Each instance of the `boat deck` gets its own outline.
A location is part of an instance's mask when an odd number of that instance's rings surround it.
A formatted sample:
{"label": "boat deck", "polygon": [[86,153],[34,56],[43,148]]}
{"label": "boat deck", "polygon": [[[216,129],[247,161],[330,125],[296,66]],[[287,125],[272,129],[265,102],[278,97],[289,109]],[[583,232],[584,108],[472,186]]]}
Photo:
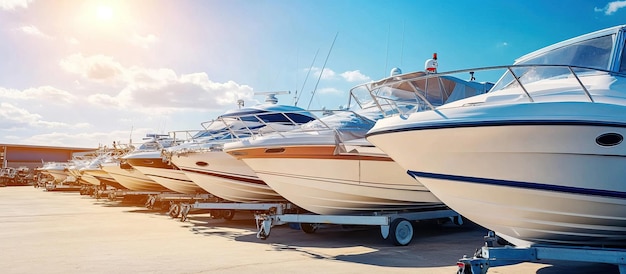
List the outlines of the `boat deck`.
{"label": "boat deck", "polygon": [[[417,225],[414,240],[409,246],[397,247],[382,239],[378,227],[361,230],[349,230],[336,226],[322,228],[314,234],[305,234],[286,225],[273,228],[275,235],[265,240],[256,239],[256,229],[252,214],[237,213],[233,221],[215,220],[204,214],[190,215],[187,223],[174,220],[164,213],[147,209],[141,204],[134,205],[119,201],[99,200],[74,192],[49,192],[29,186],[0,188],[0,248],[2,255],[0,266],[4,273],[200,273],[442,273],[448,274],[457,272],[456,262],[464,255],[471,256],[483,243],[487,230],[468,222],[460,227],[452,224],[443,226]],[[615,265],[593,263],[548,261],[542,264],[528,263],[490,268],[488,273],[619,273]]]}

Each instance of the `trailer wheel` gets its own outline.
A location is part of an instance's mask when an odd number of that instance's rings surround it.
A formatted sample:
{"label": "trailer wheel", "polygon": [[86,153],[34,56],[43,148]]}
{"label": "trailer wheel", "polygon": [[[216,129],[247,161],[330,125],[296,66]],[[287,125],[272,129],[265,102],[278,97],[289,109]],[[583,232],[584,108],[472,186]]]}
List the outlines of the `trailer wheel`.
{"label": "trailer wheel", "polygon": [[235,210],[224,210],[222,213],[222,217],[226,220],[232,220],[234,218],[235,214]]}
{"label": "trailer wheel", "polygon": [[394,245],[399,246],[405,246],[409,244],[412,240],[414,233],[413,227],[411,223],[407,220],[402,218],[397,219],[393,220],[390,226],[390,232],[389,237],[392,241]]}
{"label": "trailer wheel", "polygon": [[257,232],[257,238],[262,239],[260,240],[265,240],[269,237],[271,230],[271,220],[265,219],[257,219],[256,222],[258,231]]}
{"label": "trailer wheel", "polygon": [[223,210],[210,210],[209,212],[212,218],[215,219],[219,219],[223,217]]}
{"label": "trailer wheel", "polygon": [[180,205],[176,203],[172,203],[170,207],[170,209],[168,213],[171,218],[178,218],[180,214],[181,210],[181,209]]}
{"label": "trailer wheel", "polygon": [[300,223],[300,227],[304,233],[310,234],[315,233],[319,226],[318,224],[310,223]]}

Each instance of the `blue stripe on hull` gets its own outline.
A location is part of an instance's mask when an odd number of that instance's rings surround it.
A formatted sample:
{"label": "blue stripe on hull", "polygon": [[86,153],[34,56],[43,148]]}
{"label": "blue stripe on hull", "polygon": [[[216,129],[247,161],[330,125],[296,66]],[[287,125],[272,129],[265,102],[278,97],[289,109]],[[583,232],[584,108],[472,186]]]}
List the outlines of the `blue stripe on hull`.
{"label": "blue stripe on hull", "polygon": [[626,123],[619,122],[601,121],[573,120],[497,120],[493,121],[480,121],[454,122],[449,122],[431,123],[425,122],[418,125],[406,127],[402,126],[373,132],[368,132],[365,137],[384,134],[400,132],[423,130],[457,128],[480,127],[511,126],[527,126],[531,125],[550,126],[565,125],[572,126],[570,125],[581,126],[601,126],[621,128],[626,128]]}
{"label": "blue stripe on hull", "polygon": [[542,190],[574,194],[579,194],[597,196],[616,198],[626,198],[626,192],[609,191],[607,190],[593,189],[554,185],[535,183],[515,181],[492,179],[484,178],[453,175],[432,173],[413,171],[410,170],[406,172],[417,179],[422,178],[427,178],[445,180],[467,183],[474,183],[499,186],[503,186],[536,190]]}

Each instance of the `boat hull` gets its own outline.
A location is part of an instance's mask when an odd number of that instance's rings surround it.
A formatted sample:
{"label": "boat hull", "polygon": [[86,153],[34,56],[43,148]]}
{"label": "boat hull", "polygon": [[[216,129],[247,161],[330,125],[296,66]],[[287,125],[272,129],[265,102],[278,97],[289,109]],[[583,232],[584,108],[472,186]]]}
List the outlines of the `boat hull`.
{"label": "boat hull", "polygon": [[54,178],[54,182],[56,183],[60,183],[66,181],[68,178],[68,174],[65,170],[57,169],[48,169],[47,172],[49,174]]}
{"label": "boat hull", "polygon": [[100,186],[100,184],[101,184],[99,179],[85,172],[81,172],[83,173],[78,178],[79,182],[80,182],[84,184],[96,186]]}
{"label": "boat hull", "polygon": [[626,246],[626,186],[623,182],[626,177],[626,149],[623,144],[608,146],[599,146],[596,139],[606,133],[616,133],[626,137],[626,127],[589,122],[573,121],[536,121],[520,123],[508,121],[459,126],[433,127],[388,131],[381,134],[374,131],[367,139],[386,152],[445,203],[463,216],[491,230],[512,243],[522,247],[535,243],[598,246]]}
{"label": "boat hull", "polygon": [[133,168],[122,168],[118,165],[103,165],[102,169],[104,170],[112,177],[122,186],[127,189],[135,191],[158,192],[170,192],[172,191],[164,187],[148,177],[139,171]]}
{"label": "boat hull", "polygon": [[89,176],[91,176],[95,178],[99,181],[98,185],[102,184],[103,183],[116,189],[126,189],[126,188],[117,182],[108,172],[101,168],[97,169],[88,169],[84,170],[83,174]]}
{"label": "boat hull", "polygon": [[247,155],[241,159],[249,166],[271,187],[288,200],[302,208],[317,214],[332,215],[350,215],[369,214],[373,212],[411,210],[444,206],[441,202],[422,185],[409,177],[403,169],[388,157],[380,157],[356,155],[341,155],[334,154],[335,146],[285,146],[280,148],[280,153],[266,154],[272,149],[258,148],[246,148],[234,150],[234,154]]}
{"label": "boat hull", "polygon": [[195,152],[176,155],[171,158],[172,163],[184,172],[187,177],[204,190],[214,195],[223,199],[235,202],[269,202],[284,201],[284,198],[277,193],[258,177],[255,172],[242,161],[234,158],[222,151],[205,151],[201,152]]}
{"label": "boat hull", "polygon": [[180,170],[169,168],[161,168],[141,166],[134,166],[134,168],[138,170],[149,178],[166,188],[179,193],[195,195],[196,194],[206,194],[207,192],[196,184],[186,176],[184,172]]}

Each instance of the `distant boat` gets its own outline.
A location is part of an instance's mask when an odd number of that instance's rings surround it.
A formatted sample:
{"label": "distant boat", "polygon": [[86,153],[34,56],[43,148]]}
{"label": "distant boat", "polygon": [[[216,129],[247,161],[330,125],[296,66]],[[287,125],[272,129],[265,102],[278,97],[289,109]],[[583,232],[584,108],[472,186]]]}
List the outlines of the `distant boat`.
{"label": "distant boat", "polygon": [[152,180],[164,187],[175,192],[192,195],[197,194],[206,194],[207,192],[196,184],[186,176],[184,172],[164,159],[161,154],[161,150],[155,150],[153,151],[139,151],[132,153],[130,153],[122,157],[123,160],[135,169],[142,173]]}
{"label": "distant boat", "polygon": [[267,202],[284,201],[283,197],[277,193],[258,177],[256,173],[242,161],[235,159],[222,150],[223,144],[235,141],[239,138],[245,138],[260,130],[271,131],[305,123],[314,119],[310,113],[299,107],[278,104],[276,99],[271,93],[265,104],[228,111],[217,119],[206,124],[206,131],[193,142],[167,149],[168,159],[181,170],[196,184],[213,195],[232,202]]}
{"label": "distant boat", "polygon": [[64,182],[67,178],[69,174],[65,171],[68,166],[68,162],[48,162],[38,169],[38,170],[44,174],[45,174],[49,175],[53,177],[53,183],[59,183]]}
{"label": "distant boat", "polygon": [[[115,181],[128,190],[152,192],[171,192],[173,191],[161,185],[134,168],[124,160],[124,156],[121,156],[119,161],[109,162],[101,164],[103,170],[116,180]],[[127,154],[150,152],[155,152],[159,153],[164,148],[175,144],[175,140],[167,135],[152,134],[148,134],[145,139],[146,141],[140,146]]]}

